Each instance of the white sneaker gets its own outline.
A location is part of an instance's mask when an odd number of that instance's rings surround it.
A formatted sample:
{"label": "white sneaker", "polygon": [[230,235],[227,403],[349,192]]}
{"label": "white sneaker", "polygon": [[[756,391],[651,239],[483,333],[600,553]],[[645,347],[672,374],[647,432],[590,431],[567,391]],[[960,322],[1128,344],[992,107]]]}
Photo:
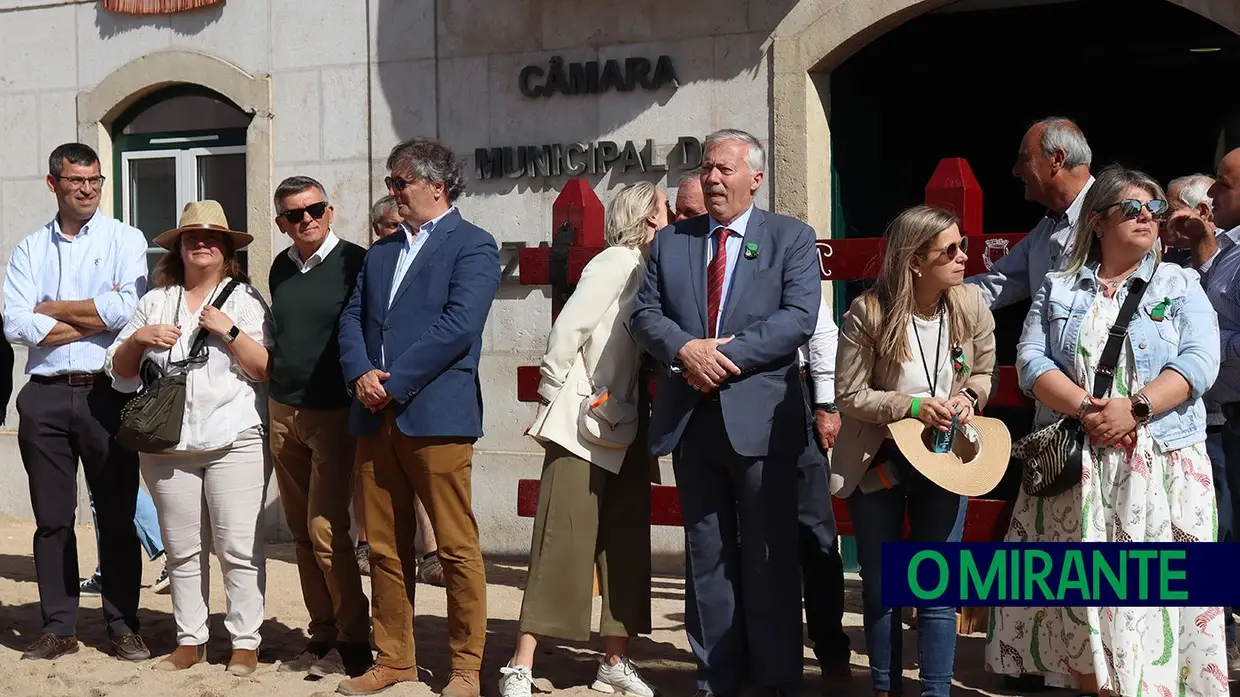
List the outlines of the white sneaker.
{"label": "white sneaker", "polygon": [[501,697],[531,697],[533,686],[531,668],[527,666],[512,666],[511,661],[505,666],[500,669],[501,676],[498,685]]}
{"label": "white sneaker", "polygon": [[621,692],[636,697],[655,697],[658,693],[641,675],[635,666],[631,663],[627,657],[622,657],[616,665],[608,665],[605,658],[601,660],[594,683],[589,687],[593,690],[605,693]]}

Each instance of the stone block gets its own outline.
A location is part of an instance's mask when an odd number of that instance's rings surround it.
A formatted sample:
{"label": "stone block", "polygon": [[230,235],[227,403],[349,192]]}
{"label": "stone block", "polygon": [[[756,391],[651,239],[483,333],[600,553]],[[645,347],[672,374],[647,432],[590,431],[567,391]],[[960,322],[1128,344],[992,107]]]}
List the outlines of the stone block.
{"label": "stone block", "polygon": [[[458,203],[465,215],[472,221],[492,234],[498,243],[523,241],[532,246],[551,239],[551,209],[560,184],[546,190],[528,189],[519,194],[501,195],[509,180],[483,180],[469,179],[466,194]],[[473,156],[472,152],[466,154],[467,168],[472,172]]]}
{"label": "stone block", "polygon": [[361,159],[367,156],[367,136],[365,127],[367,112],[367,65],[322,69],[320,78],[322,90],[322,151],[324,160]]}
{"label": "stone block", "polygon": [[436,127],[435,68],[433,59],[386,63],[372,67],[371,126],[373,130],[371,147],[373,152],[386,154],[399,142],[416,137],[434,137]]}
{"label": "stone block", "polygon": [[[710,37],[720,34],[744,32],[748,27],[749,0],[681,0],[677,2],[654,2],[653,9],[652,33],[655,38],[678,39],[693,37]],[[768,2],[772,0],[756,0],[760,2]]]}
{"label": "stone block", "polygon": [[362,2],[307,2],[303,0],[270,0],[270,15],[278,20],[272,23],[271,41],[273,70],[297,70],[323,66],[365,63],[367,59],[367,25],[366,4]]}
{"label": "stone block", "polygon": [[0,95],[0,112],[7,127],[0,129],[0,171],[7,177],[28,177],[46,173],[46,153],[40,154],[39,149],[40,140],[39,136],[40,126],[38,97],[34,92],[14,95]]}
{"label": "stone block", "polygon": [[370,7],[371,60],[378,63],[431,59],[435,58],[435,0],[372,0]]}
{"label": "stone block", "polygon": [[529,98],[521,94],[519,87],[519,74],[526,65],[537,65],[546,69],[552,56],[561,56],[566,63],[598,60],[598,53],[590,49],[577,49],[573,51],[493,55],[489,59],[489,87],[490,137],[488,143],[481,143],[476,147],[489,147],[545,144],[595,140],[599,134],[598,125],[604,102],[598,95],[568,95],[558,94],[548,97]]}
{"label": "stone block", "polygon": [[318,70],[280,73],[273,76],[272,81],[274,111],[272,121],[275,163],[280,164],[286,162],[312,162],[320,160],[322,128],[321,79]]}
{"label": "stone block", "polygon": [[53,194],[48,191],[44,176],[36,178],[4,181],[0,187],[4,207],[0,212],[0,249],[4,250],[5,260],[14,246],[22,239],[37,230],[56,215],[56,202]]}
{"label": "stone block", "polygon": [[488,88],[488,57],[466,57],[462,58],[443,58],[438,63],[440,92],[438,122],[440,139],[449,147],[468,160],[467,171],[472,173],[472,158],[475,148],[487,146],[490,126],[490,94]]}
{"label": "stone block", "polygon": [[482,350],[495,354],[515,353],[523,356],[540,355],[545,351],[547,336],[552,326],[551,313],[551,302],[546,291],[538,287],[514,285],[502,285],[494,301],[488,320]]}
{"label": "stone block", "polygon": [[[218,56],[255,75],[269,72],[272,64],[271,19],[280,22],[287,21],[287,17],[269,14],[269,2],[227,3],[192,12],[172,14],[170,18],[172,34],[171,41],[172,48],[198,51]],[[251,37],[240,41],[238,37]]]}
{"label": "stone block", "polygon": [[[82,90],[92,89],[116,69],[143,56],[170,48],[172,39],[171,23],[168,15],[137,16],[108,12],[98,2],[76,6],[78,71],[77,86]],[[41,73],[48,74],[45,68]]]}
{"label": "stone block", "polygon": [[714,128],[737,128],[747,131],[763,140],[771,138],[771,98],[769,64],[769,55],[764,47],[765,37],[761,33],[718,37],[714,39],[715,80],[713,84],[714,96]]}
{"label": "stone block", "polygon": [[78,85],[77,47],[74,41],[65,39],[66,35],[72,36],[76,9],[73,5],[35,8],[3,14],[3,38],[0,42],[0,91],[20,91],[66,89],[76,89]]}
{"label": "stone block", "polygon": [[[520,453],[536,452],[538,447],[535,441],[523,435],[536,413],[536,405],[518,402],[516,396],[516,368],[523,365],[536,365],[542,353],[542,348],[524,354],[483,352],[479,370],[484,406],[484,436],[478,443],[479,449]],[[488,321],[494,321],[497,314],[493,311]]]}
{"label": "stone block", "polygon": [[491,55],[535,51],[542,46],[542,0],[505,0],[498,2],[491,0],[440,0],[439,5],[438,31],[439,37],[439,56],[444,57]]}
{"label": "stone block", "polygon": [[39,128],[38,147],[39,151],[37,168],[35,174],[43,175],[47,173],[47,158],[56,147],[64,143],[78,141],[76,92],[52,92],[38,94],[38,118]]}
{"label": "stone block", "polygon": [[652,10],[653,0],[634,0],[618,3],[607,0],[544,0],[542,4],[542,48],[549,50],[578,47],[599,46],[650,41],[652,34],[653,14]]}
{"label": "stone block", "polygon": [[667,84],[654,92],[638,88],[628,92],[608,92],[597,96],[598,108],[598,132],[600,137],[620,141],[627,140],[642,141],[651,138],[660,143],[675,143],[680,136],[691,135],[700,137],[711,130],[714,98],[711,82],[714,75],[713,65],[715,57],[713,38],[696,38],[675,42],[663,42],[626,46],[611,46],[600,49],[598,60],[623,59],[629,56],[643,56],[654,59],[661,55],[670,55],[680,84],[679,89]]}

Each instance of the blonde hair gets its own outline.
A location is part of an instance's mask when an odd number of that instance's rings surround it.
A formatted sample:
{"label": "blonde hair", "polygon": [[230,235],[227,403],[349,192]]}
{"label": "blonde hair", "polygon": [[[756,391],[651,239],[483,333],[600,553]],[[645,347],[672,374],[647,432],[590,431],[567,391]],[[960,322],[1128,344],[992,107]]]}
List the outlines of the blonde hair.
{"label": "blonde hair", "polygon": [[[1073,237],[1073,252],[1063,272],[1062,276],[1075,276],[1085,265],[1101,261],[1101,249],[1098,237],[1094,235],[1092,229],[1103,209],[1123,199],[1128,188],[1137,187],[1148,193],[1152,198],[1166,200],[1166,195],[1158,182],[1145,173],[1116,165],[1112,165],[1101,171],[1085,197],[1075,225]],[[1161,247],[1156,238],[1152,248],[1156,261],[1161,259]]]}
{"label": "blonde hair", "polygon": [[608,246],[620,246],[637,249],[644,245],[647,239],[646,220],[655,210],[658,199],[656,186],[649,182],[638,182],[625,187],[618,192],[607,209],[604,234],[605,241]]}
{"label": "blonde hair", "polygon": [[[875,344],[876,349],[893,362],[904,362],[912,359],[907,333],[907,328],[915,309],[912,272],[910,262],[914,256],[925,254],[930,243],[941,233],[959,221],[950,211],[923,205],[918,205],[903,211],[892,222],[885,233],[886,248],[880,272],[873,288],[861,297],[868,316],[875,318],[878,329]],[[951,343],[961,343],[970,333],[966,313],[961,310],[963,302],[963,285],[949,289],[945,296]]]}

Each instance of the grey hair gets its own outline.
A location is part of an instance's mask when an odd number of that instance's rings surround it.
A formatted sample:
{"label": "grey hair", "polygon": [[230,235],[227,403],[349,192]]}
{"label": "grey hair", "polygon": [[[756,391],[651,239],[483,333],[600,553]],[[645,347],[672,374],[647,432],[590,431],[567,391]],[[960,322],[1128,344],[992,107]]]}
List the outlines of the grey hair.
{"label": "grey hair", "polygon": [[682,174],[677,181],[677,189],[686,185],[686,184],[695,182],[700,183],[700,168],[696,168]]}
{"label": "grey hair", "polygon": [[723,129],[713,132],[707,136],[703,146],[703,153],[709,151],[712,146],[724,142],[738,141],[745,144],[748,150],[747,155],[748,165],[753,172],[765,172],[766,162],[766,151],[756,137],[745,131],[737,129]]}
{"label": "grey hair", "polygon": [[399,203],[395,196],[389,195],[377,200],[373,205],[370,212],[370,223],[372,227],[378,224],[381,219],[389,212],[397,212],[399,209]]}
{"label": "grey hair", "polygon": [[[1100,172],[1085,197],[1075,225],[1073,254],[1063,272],[1063,276],[1074,276],[1087,264],[1101,260],[1101,249],[1098,237],[1094,235],[1093,228],[1103,209],[1123,199],[1128,188],[1137,187],[1148,193],[1152,198],[1166,200],[1165,193],[1157,181],[1143,172],[1113,165]],[[1152,249],[1156,259],[1160,259],[1160,244],[1155,243]]]}
{"label": "grey hair", "polygon": [[1209,189],[1214,183],[1214,179],[1207,174],[1198,173],[1176,178],[1169,182],[1167,189],[1171,191],[1179,187],[1178,200],[1189,208],[1195,209],[1203,202],[1212,208],[1212,200],[1208,193]]}
{"label": "grey hair", "polygon": [[642,181],[624,187],[615,197],[607,208],[604,235],[607,246],[619,246],[637,249],[645,243],[648,235],[646,228],[646,218],[653,213],[658,200],[657,187],[650,182]]}
{"label": "grey hair", "polygon": [[1090,166],[1092,159],[1092,152],[1081,129],[1069,119],[1061,117],[1047,117],[1033,124],[1043,126],[1040,143],[1044,155],[1049,158],[1057,151],[1063,151],[1065,159],[1064,164],[1066,168],[1073,169],[1079,166]]}
{"label": "grey hair", "polygon": [[287,178],[280,182],[273,195],[273,203],[278,212],[281,212],[281,204],[284,199],[311,189],[319,191],[325,202],[329,202],[324,186],[312,177],[301,175],[295,175]]}
{"label": "grey hair", "polygon": [[444,184],[446,197],[449,203],[453,203],[465,192],[464,169],[463,162],[448,148],[437,140],[426,138],[417,138],[399,144],[393,148],[386,162],[386,168],[397,176],[410,174],[422,180]]}

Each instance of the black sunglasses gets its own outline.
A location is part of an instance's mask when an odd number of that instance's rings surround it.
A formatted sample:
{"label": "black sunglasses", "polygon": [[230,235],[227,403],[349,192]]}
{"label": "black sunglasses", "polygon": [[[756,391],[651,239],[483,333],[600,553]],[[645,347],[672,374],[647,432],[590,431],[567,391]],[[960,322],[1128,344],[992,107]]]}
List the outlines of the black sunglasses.
{"label": "black sunglasses", "polygon": [[1169,211],[1169,206],[1167,201],[1160,199],[1153,199],[1144,203],[1134,199],[1124,199],[1107,205],[1096,211],[1100,214],[1105,214],[1111,207],[1119,207],[1121,214],[1128,219],[1134,219],[1138,217],[1143,207],[1149,211],[1152,217],[1158,219],[1166,216]]}
{"label": "black sunglasses", "polygon": [[384,181],[389,191],[400,192],[413,183],[412,181],[407,181],[400,177],[387,176]]}
{"label": "black sunglasses", "polygon": [[304,214],[308,212],[313,219],[317,220],[322,218],[326,211],[329,205],[326,201],[321,201],[302,208],[290,209],[277,214],[291,224],[297,224],[302,222],[304,218]]}

